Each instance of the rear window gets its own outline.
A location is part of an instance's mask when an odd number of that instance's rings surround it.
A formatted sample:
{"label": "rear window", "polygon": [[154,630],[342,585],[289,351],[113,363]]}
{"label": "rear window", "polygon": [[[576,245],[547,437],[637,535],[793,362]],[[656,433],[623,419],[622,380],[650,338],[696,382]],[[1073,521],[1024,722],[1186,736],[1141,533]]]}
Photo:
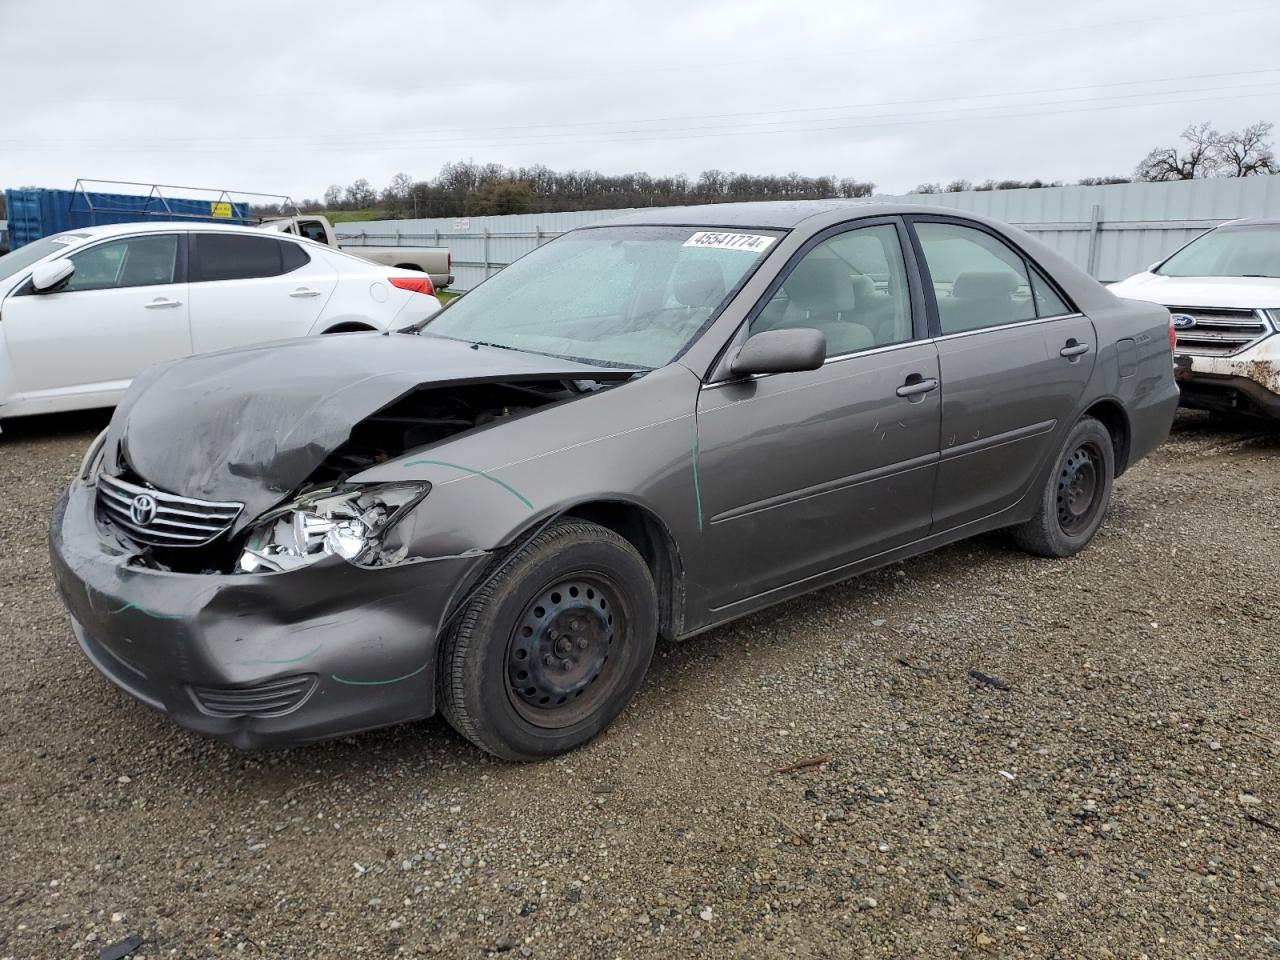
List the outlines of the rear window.
{"label": "rear window", "polygon": [[203,281],[221,281],[273,277],[295,270],[309,262],[310,257],[299,245],[267,236],[250,236],[239,234],[221,234],[207,233],[198,236],[199,279]]}

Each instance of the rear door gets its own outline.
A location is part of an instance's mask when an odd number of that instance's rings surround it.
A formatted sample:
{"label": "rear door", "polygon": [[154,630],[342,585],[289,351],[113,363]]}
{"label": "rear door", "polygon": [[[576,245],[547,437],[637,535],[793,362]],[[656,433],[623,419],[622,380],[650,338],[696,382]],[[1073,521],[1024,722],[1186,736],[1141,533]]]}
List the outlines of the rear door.
{"label": "rear door", "polygon": [[149,233],[109,240],[79,249],[69,257],[76,271],[58,292],[38,293],[27,280],[0,307],[0,333],[4,338],[19,389],[29,403],[75,396],[92,396],[92,402],[112,403],[138,373],[151,363],[181,358],[191,352],[185,267],[186,235],[178,233]]}
{"label": "rear door", "polygon": [[937,463],[940,403],[937,349],[928,338],[918,289],[902,253],[905,233],[899,221],[891,219],[821,233],[799,251],[752,314],[750,332],[789,327],[819,328],[827,338],[828,361],[818,370],[732,379],[704,386],[699,397],[696,452],[704,544],[717,578],[709,587],[711,608],[721,610],[928,535]]}
{"label": "rear door", "polygon": [[1044,459],[1057,448],[1071,425],[1093,370],[1098,341],[1091,320],[1076,311],[1035,265],[994,232],[970,221],[940,217],[912,217],[912,225],[918,245],[937,338],[942,384],[941,447],[934,512],[934,532],[940,532],[1004,511],[1022,500]]}
{"label": "rear door", "polygon": [[192,342],[196,353],[308,334],[311,330],[338,283],[338,272],[320,257],[311,255],[303,244],[279,236],[228,231],[192,233],[192,265],[190,291]]}

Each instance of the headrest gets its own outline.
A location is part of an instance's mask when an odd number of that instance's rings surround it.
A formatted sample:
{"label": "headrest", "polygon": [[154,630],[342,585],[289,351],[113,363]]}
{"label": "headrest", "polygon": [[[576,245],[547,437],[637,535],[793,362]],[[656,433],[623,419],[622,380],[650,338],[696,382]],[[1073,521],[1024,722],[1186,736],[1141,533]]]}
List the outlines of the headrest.
{"label": "headrest", "polygon": [[994,270],[992,271],[970,271],[959,274],[953,283],[952,294],[955,298],[976,300],[995,299],[1007,299],[1012,295],[1017,285],[1017,276],[1011,270]]}
{"label": "headrest", "polygon": [[848,265],[833,257],[810,256],[801,260],[783,284],[792,305],[803,310],[837,313],[850,312],[854,309],[855,297]]}
{"label": "headrest", "polygon": [[679,303],[690,308],[712,307],[724,297],[725,287],[723,272],[717,262],[705,256],[682,259],[676,266],[672,282],[674,295]]}
{"label": "headrest", "polygon": [[874,297],[875,291],[875,284],[871,277],[861,274],[854,274],[851,278],[853,291],[855,302],[860,302],[869,301]]}

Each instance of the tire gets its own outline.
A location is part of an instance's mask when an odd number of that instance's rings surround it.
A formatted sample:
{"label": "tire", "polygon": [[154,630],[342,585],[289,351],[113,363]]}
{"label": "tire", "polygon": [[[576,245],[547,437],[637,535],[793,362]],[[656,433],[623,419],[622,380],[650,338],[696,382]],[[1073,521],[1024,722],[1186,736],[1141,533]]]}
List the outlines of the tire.
{"label": "tire", "polygon": [[657,633],[657,599],[653,580],[645,561],[630,543],[609,529],[584,521],[556,521],[505,561],[466,606],[442,641],[440,673],[440,708],[453,729],[479,747],[506,760],[531,761],[558,755],[588,742],[612,722],[636,694],[651,661]]}
{"label": "tire", "polygon": [[1084,416],[1069,432],[1041,494],[1038,511],[1032,519],[1013,529],[1014,540],[1022,549],[1039,556],[1060,558],[1074,555],[1090,543],[1103,521],[1110,504],[1115,470],[1114,449],[1110,433],[1099,420]]}

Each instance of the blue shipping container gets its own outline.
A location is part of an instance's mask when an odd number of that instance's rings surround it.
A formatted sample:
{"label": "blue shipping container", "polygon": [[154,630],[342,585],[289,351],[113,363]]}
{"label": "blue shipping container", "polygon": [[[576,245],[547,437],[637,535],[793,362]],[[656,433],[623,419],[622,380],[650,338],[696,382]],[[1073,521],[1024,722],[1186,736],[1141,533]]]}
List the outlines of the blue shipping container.
{"label": "blue shipping container", "polygon": [[36,188],[5,191],[10,248],[15,249],[37,239],[66,230],[95,225],[157,220],[196,220],[244,225],[252,222],[249,204],[178,198],[167,198]]}

